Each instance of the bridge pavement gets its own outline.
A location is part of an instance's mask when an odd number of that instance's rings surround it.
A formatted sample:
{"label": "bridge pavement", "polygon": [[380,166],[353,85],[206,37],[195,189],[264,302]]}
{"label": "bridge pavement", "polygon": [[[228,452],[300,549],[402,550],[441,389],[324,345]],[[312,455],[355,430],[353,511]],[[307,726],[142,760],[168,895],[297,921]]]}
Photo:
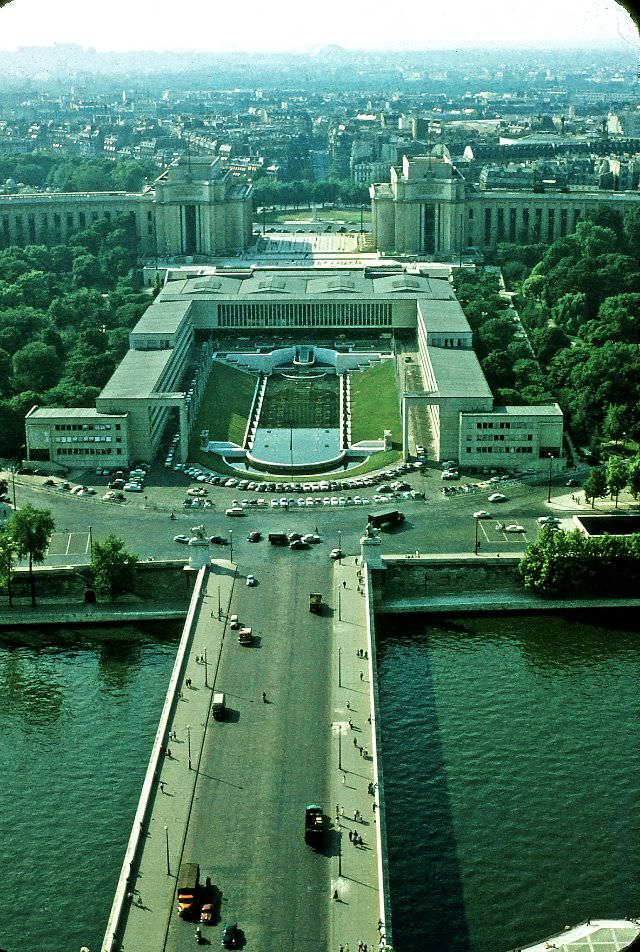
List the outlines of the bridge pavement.
{"label": "bridge pavement", "polygon": [[[194,927],[177,917],[174,893],[180,861],[196,861],[220,892],[220,917],[213,927],[203,929],[207,943],[219,944],[222,927],[227,920],[236,920],[245,933],[246,947],[266,952],[322,952],[342,947],[356,952],[360,940],[377,950],[379,916],[377,826],[369,784],[373,781],[369,664],[356,653],[367,649],[363,591],[353,560],[341,565],[297,560],[285,549],[255,588],[246,588],[242,571],[236,576],[210,574],[196,619],[193,639],[183,675],[182,697],[177,703],[167,743],[172,755],[163,759],[144,830],[142,851],[132,873],[120,948],[132,952],[180,951],[194,946]],[[325,850],[316,853],[303,843],[304,806],[310,801],[322,804],[330,820]],[[206,689],[204,665],[195,661],[207,648],[207,682],[226,693],[229,715],[223,723],[210,719],[211,688]],[[226,622],[232,611],[254,627],[255,647],[241,648]],[[324,616],[313,616],[308,611],[308,592],[322,591],[328,604]],[[357,830],[363,845],[350,843],[349,830]]]}

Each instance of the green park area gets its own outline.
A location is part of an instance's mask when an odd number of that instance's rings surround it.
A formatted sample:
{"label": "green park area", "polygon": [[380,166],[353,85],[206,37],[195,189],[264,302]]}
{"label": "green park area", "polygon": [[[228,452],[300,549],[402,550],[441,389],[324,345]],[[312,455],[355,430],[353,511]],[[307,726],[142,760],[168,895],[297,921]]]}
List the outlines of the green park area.
{"label": "green park area", "polygon": [[229,441],[242,445],[257,381],[256,376],[221,363],[215,362],[205,389],[197,419],[193,429],[189,457],[190,461],[209,465],[211,456],[200,451],[200,432],[207,428],[210,440]]}
{"label": "green park area", "polygon": [[385,430],[391,430],[394,446],[401,444],[401,423],[394,360],[386,360],[379,365],[351,375],[351,442],[356,443],[363,440],[381,439]]}

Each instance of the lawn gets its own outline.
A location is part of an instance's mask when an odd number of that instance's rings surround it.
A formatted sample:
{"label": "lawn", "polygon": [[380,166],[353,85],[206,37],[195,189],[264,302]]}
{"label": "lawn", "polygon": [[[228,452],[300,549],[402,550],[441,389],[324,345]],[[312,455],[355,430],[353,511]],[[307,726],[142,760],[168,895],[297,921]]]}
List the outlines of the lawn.
{"label": "lawn", "polygon": [[391,430],[394,447],[399,448],[401,444],[401,423],[398,393],[395,375],[395,364],[393,360],[386,360],[379,365],[363,371],[351,374],[351,442],[356,443],[362,440],[382,439],[385,428]]}
{"label": "lawn", "polygon": [[190,450],[190,459],[194,458],[200,444],[200,434],[203,429],[209,429],[209,440],[229,441],[242,445],[258,377],[219,362],[214,363],[201,403],[197,420],[192,431]]}

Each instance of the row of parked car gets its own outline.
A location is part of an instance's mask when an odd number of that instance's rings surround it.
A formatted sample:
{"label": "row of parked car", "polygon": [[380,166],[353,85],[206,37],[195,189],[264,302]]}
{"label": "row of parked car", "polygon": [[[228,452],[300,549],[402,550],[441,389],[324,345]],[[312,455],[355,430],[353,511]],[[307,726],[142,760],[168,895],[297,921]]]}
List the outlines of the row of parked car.
{"label": "row of parked car", "polygon": [[349,489],[372,487],[409,472],[422,469],[424,465],[420,462],[404,463],[372,475],[334,480],[323,480],[315,482],[268,482],[239,477],[232,477],[207,471],[196,467],[177,464],[174,469],[199,482],[251,491],[270,493],[281,493],[286,492],[303,493],[331,492]]}

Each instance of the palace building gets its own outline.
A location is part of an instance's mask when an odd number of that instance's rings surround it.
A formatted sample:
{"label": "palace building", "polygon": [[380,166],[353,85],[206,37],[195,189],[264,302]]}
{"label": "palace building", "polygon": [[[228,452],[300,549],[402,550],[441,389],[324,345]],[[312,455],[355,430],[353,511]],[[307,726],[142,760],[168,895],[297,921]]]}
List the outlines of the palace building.
{"label": "palace building", "polygon": [[190,157],[170,166],[151,186],[138,193],[114,192],[58,193],[22,193],[0,197],[0,239],[4,245],[36,244],[51,241],[58,243],[67,242],[72,234],[103,218],[111,220],[125,215],[134,221],[140,242],[141,256],[148,257],[201,256],[211,257],[243,253],[252,242],[252,209],[251,186],[237,181],[229,171],[222,169],[218,159]]}
{"label": "palace building", "polygon": [[550,243],[573,232],[577,224],[588,212],[604,207],[625,211],[640,204],[640,191],[609,191],[576,187],[566,191],[535,192],[531,190],[480,189],[468,183],[446,155],[438,154],[403,159],[402,165],[391,167],[390,182],[370,185],[372,211],[372,238],[378,251],[385,254],[427,256],[443,260],[453,260],[473,250],[484,252],[495,248],[499,242]]}

